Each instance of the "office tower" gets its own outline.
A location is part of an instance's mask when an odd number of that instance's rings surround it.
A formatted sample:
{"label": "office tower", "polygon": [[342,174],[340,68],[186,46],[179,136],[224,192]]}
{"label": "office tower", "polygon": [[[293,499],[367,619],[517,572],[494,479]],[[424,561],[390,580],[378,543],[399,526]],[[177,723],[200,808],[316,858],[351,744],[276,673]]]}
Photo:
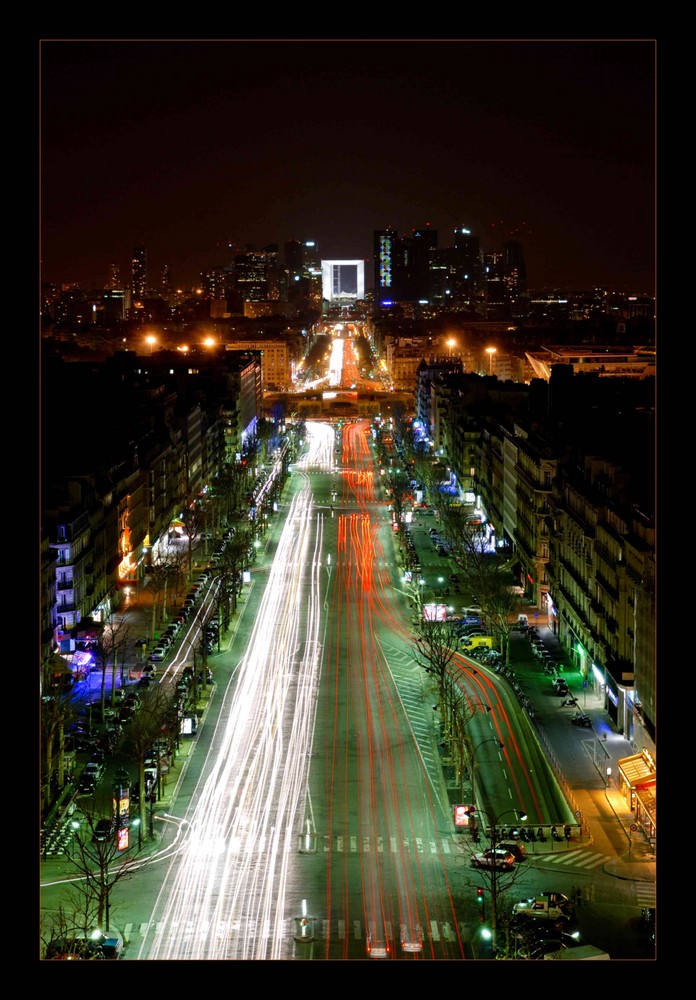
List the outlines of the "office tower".
{"label": "office tower", "polygon": [[203,297],[212,300],[222,300],[226,299],[226,281],[227,277],[225,267],[218,266],[201,273],[200,278]]}
{"label": "office tower", "polygon": [[108,290],[122,288],[122,282],[120,268],[117,264],[111,264],[109,268],[109,277],[106,286]]}
{"label": "office tower", "polygon": [[304,246],[299,240],[290,240],[285,242],[284,247],[284,251],[285,263],[288,270],[291,281],[301,278],[303,274],[304,264]]}
{"label": "office tower", "polygon": [[165,263],[162,267],[161,274],[161,293],[165,295],[169,294],[172,289],[171,272],[169,264]]}
{"label": "office tower", "polygon": [[131,265],[131,289],[134,300],[142,301],[146,297],[147,291],[147,253],[145,248],[141,246],[133,247]]}
{"label": "office tower", "polygon": [[483,265],[479,237],[473,235],[467,227],[459,226],[454,231],[454,244],[452,250],[452,296],[457,308],[461,310],[482,313],[484,288]]}
{"label": "office tower", "polygon": [[397,231],[389,227],[387,229],[375,231],[373,238],[373,256],[374,296],[376,305],[388,300],[393,300],[396,294],[396,269],[398,264],[399,240]]}
{"label": "office tower", "polygon": [[395,288],[399,301],[426,301],[430,299],[429,265],[432,252],[437,248],[437,231],[426,228],[422,230],[414,230],[411,236],[401,237],[397,256]]}
{"label": "office tower", "polygon": [[113,322],[120,322],[126,319],[127,315],[127,308],[129,297],[129,291],[116,287],[104,290],[101,302],[100,319],[102,323],[107,324]]}
{"label": "office tower", "polygon": [[491,251],[484,254],[485,296],[485,318],[490,319],[508,318],[510,314],[510,305],[507,285],[505,279],[505,257],[503,251]]}
{"label": "office tower", "polygon": [[518,241],[508,241],[503,246],[505,279],[512,316],[522,315],[526,312],[527,296],[527,275],[522,246]]}
{"label": "office tower", "polygon": [[266,301],[268,297],[268,272],[270,264],[269,255],[263,251],[257,251],[248,246],[245,252],[235,255],[234,262],[235,287],[240,296],[242,301]]}
{"label": "office tower", "polygon": [[305,240],[303,243],[303,265],[306,271],[314,273],[321,272],[321,262],[318,242],[314,240]]}

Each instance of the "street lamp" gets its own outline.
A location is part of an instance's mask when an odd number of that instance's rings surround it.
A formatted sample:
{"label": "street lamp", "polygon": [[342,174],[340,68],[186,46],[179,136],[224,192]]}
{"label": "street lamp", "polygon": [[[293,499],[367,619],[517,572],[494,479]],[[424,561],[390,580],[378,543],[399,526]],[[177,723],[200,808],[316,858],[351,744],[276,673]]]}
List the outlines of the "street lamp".
{"label": "street lamp", "polygon": [[485,349],[487,354],[489,355],[489,374],[492,374],[492,364],[493,356],[497,350],[495,347],[489,347]]}
{"label": "street lamp", "polygon": [[456,342],[457,341],[452,338],[451,338],[447,340],[447,344],[449,351],[449,356],[451,359],[452,353],[452,348],[456,346]]}
{"label": "street lamp", "polygon": [[150,347],[150,355],[153,355],[154,346],[157,342],[155,335],[150,335],[145,338],[146,342]]}

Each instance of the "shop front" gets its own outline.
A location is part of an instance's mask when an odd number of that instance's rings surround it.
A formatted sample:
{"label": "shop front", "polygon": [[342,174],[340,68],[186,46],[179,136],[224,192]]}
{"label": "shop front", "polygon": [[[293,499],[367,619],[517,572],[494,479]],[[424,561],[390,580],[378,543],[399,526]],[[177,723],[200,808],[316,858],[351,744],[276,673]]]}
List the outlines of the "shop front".
{"label": "shop front", "polygon": [[644,749],[639,753],[618,761],[618,782],[620,791],[630,809],[635,815],[637,824],[643,831],[653,845],[656,839],[656,762],[648,751]]}

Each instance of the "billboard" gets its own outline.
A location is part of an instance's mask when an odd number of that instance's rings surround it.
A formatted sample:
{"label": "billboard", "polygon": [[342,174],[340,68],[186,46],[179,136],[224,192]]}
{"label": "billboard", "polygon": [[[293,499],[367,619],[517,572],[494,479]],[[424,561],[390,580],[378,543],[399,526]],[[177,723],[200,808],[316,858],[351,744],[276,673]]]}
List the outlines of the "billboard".
{"label": "billboard", "polygon": [[447,606],[444,604],[425,604],[423,607],[423,619],[426,621],[446,621],[447,615]]}

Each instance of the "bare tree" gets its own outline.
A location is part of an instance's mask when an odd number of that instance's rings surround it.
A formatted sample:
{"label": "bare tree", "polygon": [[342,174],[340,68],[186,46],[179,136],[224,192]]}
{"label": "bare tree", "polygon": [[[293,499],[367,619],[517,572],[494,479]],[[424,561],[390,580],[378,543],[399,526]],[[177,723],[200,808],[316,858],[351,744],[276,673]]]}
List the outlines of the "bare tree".
{"label": "bare tree", "polygon": [[439,507],[442,499],[438,489],[440,478],[432,457],[429,453],[428,455],[417,455],[415,459],[414,472],[414,478],[422,485],[426,497],[432,505],[436,505]]}
{"label": "bare tree", "polygon": [[510,917],[512,910],[511,891],[523,876],[524,870],[522,866],[516,866],[511,870],[479,868],[471,871],[471,884],[483,890],[481,903],[483,908],[481,916],[485,925],[490,928],[490,938],[494,957],[499,958],[511,957],[508,942],[510,926]]}
{"label": "bare tree", "polygon": [[154,638],[161,623],[165,622],[167,617],[167,593],[169,588],[177,583],[182,570],[182,553],[177,553],[169,557],[155,561],[151,564],[148,575],[148,586],[152,595],[152,609],[151,636]]}
{"label": "bare tree", "polygon": [[116,612],[111,612],[100,625],[98,633],[94,641],[96,665],[101,672],[100,693],[100,717],[104,719],[106,696],[106,675],[110,664],[112,671],[112,705],[116,702],[114,693],[116,689],[115,679],[119,661],[125,662],[126,649],[129,637],[129,629],[127,612],[119,616]]}
{"label": "bare tree", "polygon": [[507,567],[508,556],[489,550],[485,534],[467,522],[466,508],[445,504],[442,513],[444,530],[448,541],[453,547],[467,584],[476,595],[489,631],[499,638],[502,658],[507,662],[509,658],[510,636],[513,616],[517,606],[518,598],[513,588],[511,575]]}
{"label": "bare tree", "polygon": [[40,722],[41,761],[40,792],[42,813],[49,807],[55,790],[63,788],[66,781],[66,767],[65,728],[75,717],[75,708],[69,683],[73,679],[66,674],[59,675],[59,679],[56,683],[50,663],[44,663],[42,670],[43,677]]}
{"label": "bare tree", "polygon": [[397,468],[388,478],[387,492],[393,513],[393,519],[399,524],[399,531],[403,534],[404,528],[403,519],[403,515],[408,497],[411,492],[411,481],[410,477],[404,470]]}
{"label": "bare tree", "polygon": [[110,894],[115,884],[132,874],[138,856],[133,846],[126,852],[119,852],[114,822],[110,833],[103,839],[93,839],[100,818],[93,812],[83,810],[80,814],[74,813],[73,823],[77,827],[67,858],[80,877],[71,881],[67,906],[82,933],[89,934],[95,927],[108,932],[110,928]]}
{"label": "bare tree", "polygon": [[[153,836],[153,808],[148,818],[147,807],[151,794],[148,790],[145,771],[145,760],[153,745],[158,739],[166,738],[171,745],[176,742],[172,730],[174,692],[167,685],[153,685],[142,690],[141,703],[127,727],[121,750],[136,764],[139,793],[139,810],[140,827],[146,838]],[[162,776],[158,765],[158,771],[155,781],[155,795],[161,792],[160,784]]]}

